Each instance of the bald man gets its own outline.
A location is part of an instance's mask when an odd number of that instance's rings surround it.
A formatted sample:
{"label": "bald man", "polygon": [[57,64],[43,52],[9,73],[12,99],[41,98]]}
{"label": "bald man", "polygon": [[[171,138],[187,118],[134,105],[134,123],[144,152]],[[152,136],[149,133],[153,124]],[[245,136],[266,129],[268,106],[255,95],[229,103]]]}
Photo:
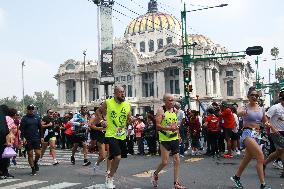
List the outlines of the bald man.
{"label": "bald man", "polygon": [[125,101],[125,89],[121,86],[116,86],[114,90],[114,97],[110,99],[105,100],[99,108],[97,109],[94,124],[100,124],[107,129],[105,135],[107,141],[109,145],[109,155],[108,159],[111,160],[110,171],[106,177],[106,188],[113,188],[115,187],[113,183],[113,177],[118,168],[120,160],[127,157],[126,136],[126,130],[128,123],[135,121],[131,115],[131,107],[129,102]]}
{"label": "bald man", "polygon": [[177,111],[174,107],[174,100],[173,95],[169,94],[165,94],[163,98],[164,106],[160,107],[157,112],[156,117],[156,127],[158,131],[159,135],[160,146],[161,154],[162,161],[161,162],[153,173],[151,177],[151,181],[154,187],[158,187],[158,174],[168,163],[170,152],[172,153],[174,165],[174,184],[173,189],[186,189],[186,187],[182,186],[179,181],[180,158],[179,157],[179,128],[177,116]]}

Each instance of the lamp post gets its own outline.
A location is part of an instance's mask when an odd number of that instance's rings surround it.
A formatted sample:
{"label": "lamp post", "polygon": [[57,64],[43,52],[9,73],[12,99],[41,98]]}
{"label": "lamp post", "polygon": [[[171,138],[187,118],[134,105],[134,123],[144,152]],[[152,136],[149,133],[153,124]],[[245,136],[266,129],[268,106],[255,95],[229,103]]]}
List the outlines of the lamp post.
{"label": "lamp post", "polygon": [[25,103],[24,98],[25,94],[24,89],[24,71],[25,61],[22,61],[21,65],[22,67],[22,98],[23,96],[22,103],[22,111],[26,110],[25,109]]}
{"label": "lamp post", "polygon": [[83,74],[84,88],[84,103],[86,106],[86,76],[85,63],[86,51],[88,50],[84,50],[83,53],[84,57],[83,70]]}

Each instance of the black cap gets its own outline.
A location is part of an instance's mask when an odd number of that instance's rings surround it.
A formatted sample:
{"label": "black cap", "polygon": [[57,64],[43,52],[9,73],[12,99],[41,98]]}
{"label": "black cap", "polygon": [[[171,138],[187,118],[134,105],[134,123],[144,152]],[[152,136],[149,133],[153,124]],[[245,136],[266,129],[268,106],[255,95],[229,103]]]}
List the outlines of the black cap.
{"label": "black cap", "polygon": [[27,110],[34,110],[35,108],[36,107],[32,104],[31,104],[27,106]]}

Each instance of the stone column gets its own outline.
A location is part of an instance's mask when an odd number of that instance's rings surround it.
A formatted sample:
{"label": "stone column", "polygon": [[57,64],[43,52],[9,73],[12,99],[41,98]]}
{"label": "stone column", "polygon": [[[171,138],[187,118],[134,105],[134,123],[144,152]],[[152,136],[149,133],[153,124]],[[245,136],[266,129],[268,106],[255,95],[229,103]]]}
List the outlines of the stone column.
{"label": "stone column", "polygon": [[164,70],[159,70],[157,74],[157,79],[158,83],[157,87],[158,85],[158,98],[161,99],[162,99],[164,94],[165,94],[165,79]]}
{"label": "stone column", "polygon": [[90,101],[90,94],[89,96],[90,90],[89,83],[90,81],[88,77],[86,80],[86,103],[87,105]]}
{"label": "stone column", "polygon": [[60,84],[60,106],[64,106],[62,105],[66,103],[66,85],[65,81],[61,81],[59,84]]}
{"label": "stone column", "polygon": [[216,79],[215,77],[216,83],[216,93],[218,97],[219,97],[223,96],[221,94],[220,83],[220,79],[219,74],[220,74],[219,70],[218,70],[215,75]]}
{"label": "stone column", "polygon": [[158,89],[157,91],[158,84],[157,75],[157,71],[155,71],[154,74],[154,98],[157,98],[158,96]]}
{"label": "stone column", "polygon": [[208,72],[209,72],[209,94],[207,95],[212,96],[213,94],[213,82],[212,73],[212,69],[210,68]]}
{"label": "stone column", "polygon": [[81,86],[81,81],[82,80],[78,79],[76,81],[76,102],[80,104],[82,103],[81,98],[82,90],[83,88]]}
{"label": "stone column", "polygon": [[210,89],[211,91],[210,82],[210,72],[209,74],[210,71],[208,67],[206,69],[205,67],[206,81],[205,83],[206,87],[207,90],[206,91],[206,96],[210,96]]}

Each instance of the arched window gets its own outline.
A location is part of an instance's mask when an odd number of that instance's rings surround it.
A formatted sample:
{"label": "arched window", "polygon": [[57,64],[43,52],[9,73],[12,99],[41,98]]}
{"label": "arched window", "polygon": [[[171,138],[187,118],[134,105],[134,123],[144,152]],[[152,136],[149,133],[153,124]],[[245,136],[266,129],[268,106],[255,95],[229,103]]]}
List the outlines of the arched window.
{"label": "arched window", "polygon": [[73,64],[69,64],[66,66],[66,70],[74,70],[75,69],[75,65]]}
{"label": "arched window", "polygon": [[143,41],[141,42],[140,43],[140,52],[145,52],[145,42]]}
{"label": "arched window", "polygon": [[154,50],[154,42],[155,41],[151,40],[149,42],[149,52],[153,52]]}
{"label": "arched window", "polygon": [[163,48],[163,39],[158,39],[157,42],[158,46],[158,50],[159,49]]}

